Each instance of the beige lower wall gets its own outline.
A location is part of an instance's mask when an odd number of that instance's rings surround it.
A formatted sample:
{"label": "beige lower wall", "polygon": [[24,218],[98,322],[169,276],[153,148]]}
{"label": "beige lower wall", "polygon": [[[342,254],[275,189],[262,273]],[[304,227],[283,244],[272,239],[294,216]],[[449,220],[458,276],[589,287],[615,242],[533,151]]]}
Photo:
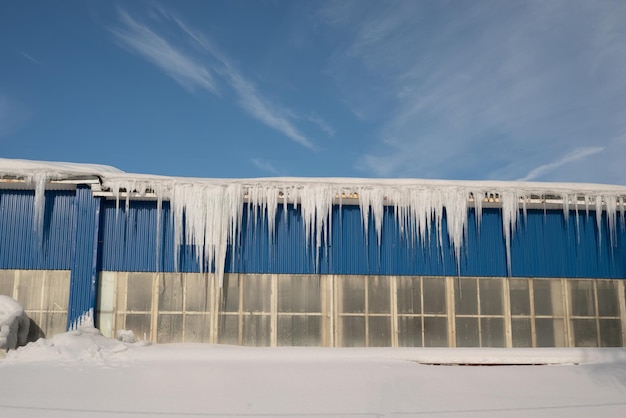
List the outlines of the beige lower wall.
{"label": "beige lower wall", "polygon": [[100,278],[98,326],[105,335],[114,337],[116,330],[131,329],[138,338],[158,343],[196,342],[259,346],[425,346],[470,347],[625,346],[626,310],[624,280],[426,277],[247,274],[227,274],[220,289],[213,274],[185,273],[144,273],[102,272]]}
{"label": "beige lower wall", "polygon": [[20,302],[31,321],[30,340],[34,340],[40,337],[51,337],[58,333],[65,332],[67,324],[70,278],[70,272],[63,270],[0,270],[0,294],[8,295]]}

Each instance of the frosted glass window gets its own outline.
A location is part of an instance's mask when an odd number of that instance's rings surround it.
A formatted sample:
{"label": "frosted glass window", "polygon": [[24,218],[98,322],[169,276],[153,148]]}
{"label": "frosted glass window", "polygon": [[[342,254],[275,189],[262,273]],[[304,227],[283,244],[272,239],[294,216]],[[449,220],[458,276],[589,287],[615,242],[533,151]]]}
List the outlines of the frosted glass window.
{"label": "frosted glass window", "polygon": [[321,312],[321,299],[320,276],[279,276],[278,281],[278,312],[290,312],[294,313],[317,312]]}
{"label": "frosted glass window", "polygon": [[233,315],[220,315],[219,320],[219,325],[218,329],[219,341],[220,344],[238,345],[238,336],[239,320],[237,316]]}
{"label": "frosted glass window", "polygon": [[152,304],[152,274],[136,273],[138,274],[131,274],[128,280],[127,299],[127,311],[150,311]]}
{"label": "frosted glass window", "polygon": [[368,347],[387,347],[391,346],[391,317],[381,316],[383,317],[368,317]]}
{"label": "frosted glass window", "polygon": [[341,344],[344,347],[361,347],[365,346],[365,317],[361,316],[354,317],[344,317],[340,318],[341,326],[341,334],[342,339]]}
{"label": "frosted glass window", "polygon": [[269,346],[271,338],[270,329],[270,325],[271,323],[269,315],[243,315],[243,345],[250,346]]}
{"label": "frosted glass window", "polygon": [[390,313],[390,277],[378,276],[372,276],[367,278],[368,286],[368,313]]}
{"label": "frosted glass window", "polygon": [[618,290],[617,281],[600,280],[596,282],[598,306],[598,310],[599,316],[611,316],[618,317],[620,316],[619,309]]}
{"label": "frosted glass window", "polygon": [[455,292],[456,314],[459,315],[474,315],[478,314],[477,292],[476,279],[455,279]]}
{"label": "frosted glass window", "polygon": [[621,321],[614,319],[600,319],[599,323],[600,327],[600,341],[601,347],[622,347],[622,334]]}
{"label": "frosted glass window", "polygon": [[125,329],[133,331],[134,334],[137,339],[145,339],[150,338],[150,332],[151,314],[127,314],[125,322]]}
{"label": "frosted glass window", "polygon": [[503,315],[502,288],[502,279],[479,279],[480,299],[480,309],[482,315]]}
{"label": "frosted glass window", "polygon": [[480,347],[479,330],[479,318],[468,318],[456,317],[456,343],[457,347]]}
{"label": "frosted glass window", "polygon": [[248,312],[270,312],[271,290],[271,278],[268,276],[248,276],[243,281],[244,288],[243,297],[243,311]]}
{"label": "frosted glass window", "polygon": [[182,341],[183,319],[183,314],[158,314],[157,337],[157,342],[162,343],[178,342]]}
{"label": "frosted glass window", "polygon": [[532,347],[531,323],[529,318],[512,318],[511,322],[512,334],[512,343],[513,347]]}
{"label": "frosted glass window", "polygon": [[239,312],[239,283],[238,276],[234,275],[225,275],[222,288],[222,312]]}
{"label": "frosted glass window", "polygon": [[363,277],[349,276],[339,278],[339,285],[341,289],[341,294],[340,298],[341,304],[340,312],[355,313],[361,313],[365,312],[365,281]]}
{"label": "frosted glass window", "polygon": [[294,315],[292,316],[279,316],[277,325],[278,329],[277,339],[280,346],[321,346],[321,318],[318,316],[306,316]]}
{"label": "frosted glass window", "polygon": [[481,318],[481,347],[505,347],[506,343],[505,339],[504,322],[504,318]]}
{"label": "frosted glass window", "polygon": [[526,279],[511,279],[509,283],[510,287],[510,293],[511,315],[530,315],[531,311],[530,308],[529,285],[529,281]]}
{"label": "frosted glass window", "polygon": [[398,314],[417,314],[421,313],[421,303],[420,282],[419,278],[407,277],[402,276],[397,278],[397,298]]}
{"label": "frosted glass window", "polygon": [[424,317],[424,347],[448,347],[448,341],[447,318],[439,317]]}
{"label": "frosted glass window", "polygon": [[161,273],[163,274],[160,278],[158,304],[160,311],[182,311],[183,307],[183,291],[184,291],[182,274]]}
{"label": "frosted glass window", "polygon": [[185,319],[184,342],[208,343],[210,339],[210,314],[195,314],[193,315],[185,315]]}
{"label": "frosted glass window", "polygon": [[572,321],[574,337],[574,342],[576,347],[597,347],[596,322],[594,319],[574,319]]}
{"label": "frosted glass window", "polygon": [[561,285],[559,279],[551,279],[547,280],[533,280],[534,294],[534,299],[535,315],[549,315],[560,316],[563,312],[562,305]]}
{"label": "frosted glass window", "polygon": [[595,301],[593,287],[593,282],[590,280],[572,280],[568,283],[570,284],[571,302],[571,311],[573,316],[595,316]]}
{"label": "frosted glass window", "polygon": [[422,325],[420,317],[406,317],[400,316],[398,319],[398,345],[401,347],[422,347]]}
{"label": "frosted glass window", "polygon": [[423,281],[424,303],[424,313],[431,314],[446,314],[446,295],[445,280],[441,278],[424,278]]}

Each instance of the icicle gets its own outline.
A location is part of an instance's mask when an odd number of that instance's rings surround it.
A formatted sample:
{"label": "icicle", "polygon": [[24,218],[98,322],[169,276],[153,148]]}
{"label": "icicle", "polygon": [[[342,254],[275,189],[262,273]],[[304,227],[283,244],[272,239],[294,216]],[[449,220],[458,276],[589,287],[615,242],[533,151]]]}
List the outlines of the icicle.
{"label": "icicle", "polygon": [[34,211],[33,224],[33,229],[40,243],[42,243],[43,239],[44,216],[45,212],[45,187],[49,177],[44,173],[36,172],[38,173],[33,174],[29,182],[35,187]]}
{"label": "icicle", "polygon": [[507,271],[509,277],[512,273],[511,266],[511,238],[515,231],[516,227],[519,209],[519,197],[517,193],[513,191],[506,191],[500,194],[500,198],[502,205],[502,220],[503,230],[505,238],[506,253]]}
{"label": "icicle", "polygon": [[595,202],[596,220],[596,224],[598,235],[598,246],[601,250],[602,233],[601,232],[602,226],[602,196],[598,194],[599,195],[595,195]]}

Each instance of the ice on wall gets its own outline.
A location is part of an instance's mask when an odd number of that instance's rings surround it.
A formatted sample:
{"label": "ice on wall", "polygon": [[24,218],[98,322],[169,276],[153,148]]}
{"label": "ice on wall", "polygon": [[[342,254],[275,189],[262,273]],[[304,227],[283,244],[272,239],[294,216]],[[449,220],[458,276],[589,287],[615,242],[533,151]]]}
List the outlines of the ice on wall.
{"label": "ice on wall", "polygon": [[[316,256],[321,248],[328,246],[332,227],[332,207],[350,202],[359,204],[366,238],[371,218],[377,242],[367,244],[376,245],[382,240],[384,206],[392,207],[401,232],[407,239],[425,244],[433,232],[443,256],[444,236],[443,219],[447,224],[447,233],[460,272],[461,251],[467,238],[469,209],[474,208],[479,232],[484,201],[493,201],[502,209],[502,224],[509,275],[511,270],[511,244],[521,215],[525,217],[529,202],[553,200],[562,206],[565,218],[573,211],[595,209],[597,233],[602,231],[602,212],[606,213],[611,245],[615,243],[618,218],[624,226],[624,199],[626,187],[594,184],[415,180],[405,179],[400,180],[325,178],[209,179],[181,178],[128,174],[109,167],[62,165],[55,170],[54,163],[44,163],[40,169],[35,161],[26,169],[14,160],[0,160],[0,177],[20,176],[36,187],[36,217],[42,216],[43,188],[48,181],[67,177],[91,174],[100,180],[102,188],[111,192],[118,208],[122,203],[127,209],[131,198],[147,197],[156,199],[158,209],[164,200],[170,201],[176,248],[184,242],[195,247],[198,261],[208,269],[213,265],[220,284],[224,273],[227,247],[239,241],[243,216],[249,216],[256,222],[258,213],[267,221],[270,243],[273,238],[276,214],[280,205],[294,204],[301,211],[307,244]],[[159,217],[156,227],[159,237],[161,221]]]}

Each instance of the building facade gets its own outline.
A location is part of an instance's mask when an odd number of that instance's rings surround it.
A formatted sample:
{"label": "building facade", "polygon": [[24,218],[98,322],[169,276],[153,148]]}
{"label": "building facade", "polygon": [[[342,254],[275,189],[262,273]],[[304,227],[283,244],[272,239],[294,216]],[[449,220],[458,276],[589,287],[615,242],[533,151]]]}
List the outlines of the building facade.
{"label": "building facade", "polygon": [[624,346],[626,322],[624,188],[618,186],[406,181],[302,180],[188,181],[184,179],[154,178],[92,170],[41,169],[42,176],[32,179],[33,167],[0,170],[0,292],[20,300],[42,336],[93,323],[106,335],[114,336],[117,330],[130,329],[140,338],[156,342],[199,342],[262,346],[525,347]]}

